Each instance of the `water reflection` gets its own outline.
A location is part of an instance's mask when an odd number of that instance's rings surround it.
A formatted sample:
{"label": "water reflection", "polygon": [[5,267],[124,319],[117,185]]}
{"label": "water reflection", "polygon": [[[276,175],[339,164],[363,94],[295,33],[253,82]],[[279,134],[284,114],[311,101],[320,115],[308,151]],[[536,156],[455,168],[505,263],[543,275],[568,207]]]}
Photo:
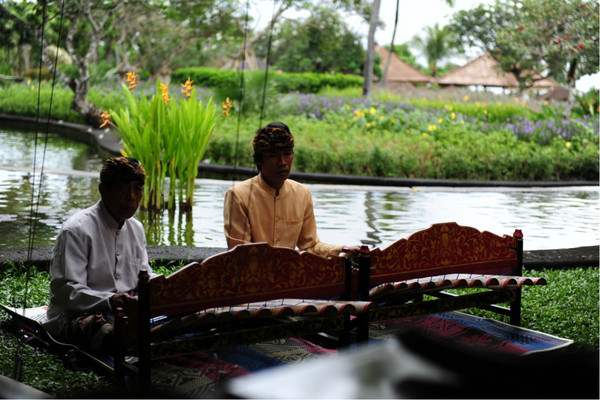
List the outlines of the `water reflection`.
{"label": "water reflection", "polygon": [[137,217],[146,228],[147,241],[154,245],[167,245],[190,246],[197,246],[195,242],[193,225],[194,221],[193,216],[194,212],[192,211],[184,214],[174,211],[168,211],[161,213],[152,213],[139,211]]}
{"label": "water reflection", "polygon": [[1,146],[0,157],[0,165],[21,166],[34,167],[34,161],[37,170],[41,169],[43,164],[44,169],[99,171],[103,161],[88,145],[63,137],[56,133],[49,132],[46,138],[45,132],[36,135],[34,131],[24,131],[8,128],[0,128],[0,142]]}
{"label": "water reflection", "polygon": [[376,202],[374,201],[372,192],[367,192],[365,195],[365,199],[364,203],[366,219],[368,228],[366,234],[367,240],[364,241],[364,244],[374,246],[381,242],[381,240],[379,237],[377,228],[374,223],[376,216],[376,210],[375,208]]}
{"label": "water reflection", "polygon": [[[512,234],[515,228],[524,230],[527,248],[532,249],[574,247],[599,244],[600,209],[598,187],[524,190],[509,189],[490,191],[453,190],[441,188],[424,188],[417,192],[404,188],[370,188],[323,185],[309,185],[313,194],[319,236],[324,242],[344,244],[362,244],[384,247],[396,240],[435,223],[451,221],[499,234]],[[154,245],[225,247],[222,210],[224,194],[232,182],[198,180],[192,213],[164,212],[156,215],[140,211],[136,216],[145,224],[148,243]],[[45,174],[36,219],[35,246],[51,245],[60,226],[73,213],[94,203],[100,197],[97,190],[98,178],[94,173],[87,176],[73,176],[54,174]],[[8,171],[0,169],[0,247],[27,247],[31,218],[31,175],[21,171]]]}
{"label": "water reflection", "polygon": [[[39,175],[34,181],[32,173],[17,171],[9,171],[0,169],[0,246],[4,248],[19,247],[28,247],[30,232],[35,239],[34,246],[45,246],[53,240],[58,230],[67,217],[79,210],[86,207],[99,199],[97,187],[98,182],[89,177],[64,176],[52,174],[45,174],[41,180],[41,190]],[[37,221],[35,225],[30,224],[32,220]],[[35,183],[35,189],[32,194],[32,187]]]}
{"label": "water reflection", "polygon": [[[423,188],[416,191],[404,188],[367,188],[313,187],[313,196],[320,199],[323,191],[332,192],[347,201],[348,209],[355,211],[351,222],[347,222],[345,229],[330,230],[329,226],[345,218],[343,213],[329,213],[327,204],[323,203],[321,207],[315,206],[321,240],[337,243],[355,244],[357,239],[364,244],[384,247],[396,240],[435,223],[451,221],[499,234],[512,234],[516,228],[525,232],[525,249],[547,249],[597,245],[600,241],[600,212],[598,187],[563,188],[555,189],[522,189],[500,188],[485,190],[437,188]],[[362,196],[363,206],[357,208],[353,199]]]}
{"label": "water reflection", "polygon": [[[340,244],[360,244],[383,247],[435,223],[452,221],[498,234],[512,234],[516,228],[524,232],[526,249],[545,249],[574,247],[600,244],[600,208],[598,187],[586,187],[527,189],[493,188],[473,189],[361,187],[330,185],[307,185],[312,190],[319,237],[325,242]],[[0,131],[0,245],[4,248],[27,247],[33,226],[35,240],[33,246],[51,246],[60,227],[70,215],[96,202],[100,198],[97,188],[102,160],[88,153],[87,146],[57,137],[48,143],[43,179],[29,171],[33,156],[32,152],[19,153],[28,142],[11,143],[17,135],[4,134]],[[151,214],[140,211],[136,216],[145,225],[148,245],[169,245],[225,248],[226,244],[223,232],[223,200],[225,192],[234,182],[211,180],[197,180],[192,213],[165,212],[160,214]],[[8,146],[1,140],[8,139]]]}

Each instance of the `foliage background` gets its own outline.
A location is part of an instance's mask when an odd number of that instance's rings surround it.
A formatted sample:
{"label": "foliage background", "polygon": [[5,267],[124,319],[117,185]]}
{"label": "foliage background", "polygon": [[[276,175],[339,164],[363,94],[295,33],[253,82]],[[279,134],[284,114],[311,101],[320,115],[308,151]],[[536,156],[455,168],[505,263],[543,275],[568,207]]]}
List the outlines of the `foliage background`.
{"label": "foliage background", "polygon": [[[263,104],[264,76],[255,73],[245,77],[244,99],[234,100],[233,117],[220,119],[207,145],[205,160],[217,164],[253,167],[251,141],[257,128],[273,120],[282,120],[290,126],[296,137],[295,160],[294,167],[296,171],[370,176],[470,180],[523,181],[567,181],[574,180],[595,181],[599,180],[597,90],[582,98],[571,119],[563,120],[559,103],[546,103],[517,97],[462,91],[429,90],[425,92],[378,90],[369,99],[361,96],[360,89],[351,85],[342,77],[340,85],[343,89],[328,86],[332,75],[320,80],[317,74],[307,74],[322,90],[318,93],[280,92],[274,87],[268,88],[269,100]],[[6,96],[0,96],[0,113],[36,117],[38,94],[36,80],[21,84],[14,84],[0,89]],[[40,117],[46,117],[52,96],[51,119],[82,122],[69,106],[70,90],[42,83],[40,94]],[[212,70],[181,70],[176,77],[198,71],[203,82],[217,82],[218,87],[202,86],[197,91],[198,101],[205,102],[214,96],[217,103],[236,92],[234,83],[238,76],[230,71],[210,77]],[[128,106],[121,90],[107,84],[91,88],[90,98],[105,110],[120,110]],[[136,94],[141,96],[154,90],[151,81],[136,87]],[[182,98],[176,83],[171,88],[171,96]]]}

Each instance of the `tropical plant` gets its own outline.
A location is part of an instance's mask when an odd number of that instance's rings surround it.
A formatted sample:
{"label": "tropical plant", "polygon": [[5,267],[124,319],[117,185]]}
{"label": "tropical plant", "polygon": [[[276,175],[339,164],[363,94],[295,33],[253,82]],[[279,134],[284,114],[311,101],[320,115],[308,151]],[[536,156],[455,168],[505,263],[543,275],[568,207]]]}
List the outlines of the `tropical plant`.
{"label": "tropical plant", "polygon": [[575,95],[575,98],[579,104],[573,109],[573,113],[577,115],[584,116],[589,115],[587,116],[593,117],[597,115],[600,111],[600,90],[593,88],[587,92],[580,95]]}
{"label": "tropical plant", "polygon": [[[176,206],[175,200],[178,200],[180,213],[191,210],[194,191],[194,182],[198,172],[198,164],[202,159],[209,139],[216,125],[217,114],[215,105],[211,98],[204,104],[198,101],[195,89],[189,79],[182,85],[183,99],[174,99],[169,95],[168,86],[157,80],[155,95],[150,99],[143,95],[137,97],[131,92],[137,83],[135,74],[131,73],[128,76],[129,87],[123,84],[122,87],[128,102],[128,108],[123,108],[113,114],[103,113],[106,125],[112,114],[122,136],[124,150],[122,154],[139,159],[147,173],[147,179],[142,200],[142,209],[159,211],[166,208],[173,211]],[[226,116],[232,104],[228,100],[223,107]],[[167,186],[167,175],[171,180]],[[168,193],[166,201],[164,193]]]}
{"label": "tropical plant", "polygon": [[447,26],[441,27],[437,23],[432,27],[429,26],[425,27],[425,36],[421,36],[415,35],[411,41],[413,46],[420,49],[424,55],[427,61],[429,70],[432,76],[437,76],[438,72],[439,62],[443,59],[454,55],[459,54],[463,51],[454,33]]}

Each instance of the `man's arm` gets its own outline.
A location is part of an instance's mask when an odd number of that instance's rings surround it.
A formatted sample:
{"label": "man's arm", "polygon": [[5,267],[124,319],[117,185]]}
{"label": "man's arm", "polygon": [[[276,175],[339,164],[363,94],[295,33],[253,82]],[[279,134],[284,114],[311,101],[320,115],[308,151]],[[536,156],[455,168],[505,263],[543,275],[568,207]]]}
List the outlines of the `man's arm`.
{"label": "man's arm", "polygon": [[55,246],[53,258],[50,268],[51,281],[50,286],[50,292],[54,302],[61,305],[62,309],[67,312],[79,313],[95,310],[110,310],[109,299],[115,293],[108,290],[93,290],[88,285],[88,246],[80,237],[69,229],[60,233]]}
{"label": "man's arm", "polygon": [[231,248],[238,244],[251,242],[251,234],[247,206],[246,208],[238,195],[230,188],[225,194],[224,205],[224,231],[227,242],[228,248]]}
{"label": "man's arm", "polygon": [[324,257],[331,255],[339,255],[342,251],[343,245],[332,245],[321,242],[317,234],[317,229],[313,206],[312,197],[309,191],[305,200],[304,220],[297,245],[300,250],[304,250],[317,255]]}

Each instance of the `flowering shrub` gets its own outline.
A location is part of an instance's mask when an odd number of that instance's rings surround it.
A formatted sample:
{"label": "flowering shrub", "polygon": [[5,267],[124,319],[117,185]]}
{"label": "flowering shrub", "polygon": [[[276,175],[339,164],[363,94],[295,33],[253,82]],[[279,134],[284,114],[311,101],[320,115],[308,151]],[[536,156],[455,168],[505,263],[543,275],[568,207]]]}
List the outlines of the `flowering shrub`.
{"label": "flowering shrub", "polygon": [[[165,207],[173,211],[178,198],[180,213],[191,210],[194,191],[194,182],[198,172],[198,165],[204,155],[207,143],[215,127],[218,112],[211,98],[204,104],[198,101],[195,90],[190,79],[181,85],[182,99],[170,95],[168,85],[158,81],[154,96],[150,99],[143,95],[139,98],[133,95],[132,91],[137,84],[137,75],[128,73],[127,78],[128,87],[124,83],[122,87],[128,102],[128,107],[112,113],[122,137],[124,150],[122,154],[139,159],[146,170],[147,175],[142,202],[142,209],[159,211]],[[232,106],[231,101],[223,106],[223,114],[229,115],[229,110]],[[104,125],[109,123],[110,114],[103,112]],[[167,175],[171,180],[167,186]]]}
{"label": "flowering shrub", "polygon": [[457,124],[464,125],[466,129],[488,133],[498,130],[507,130],[520,139],[533,141],[541,145],[547,145],[553,140],[558,139],[571,141],[581,137],[593,141],[598,139],[598,121],[588,116],[564,120],[554,114],[550,119],[547,114],[535,112],[527,108],[527,102],[515,96],[514,102],[489,104],[478,101],[470,102],[466,95],[463,102],[446,102],[442,100],[414,99],[409,102],[389,99],[383,101],[375,98],[355,97],[322,96],[297,93],[289,96],[280,105],[280,113],[284,115],[302,115],[311,119],[337,121],[342,129],[351,128],[378,131],[385,130],[403,134],[418,134],[433,135],[441,129],[446,129]]}
{"label": "flowering shrub", "polygon": [[509,118],[504,122],[500,123],[486,124],[482,125],[482,132],[491,132],[499,130],[506,130],[512,133],[520,139],[529,140],[541,145],[548,145],[554,140],[564,140],[567,146],[570,147],[572,142],[590,141],[598,143],[598,137],[599,125],[597,119],[593,119],[588,116],[581,118],[576,118],[569,120],[564,120],[560,118],[534,121],[524,117],[518,116],[513,119]]}
{"label": "flowering shrub", "polygon": [[[279,105],[280,115],[292,124],[301,135],[297,140],[295,164],[297,170],[360,175],[420,177],[442,179],[525,180],[584,179],[595,180],[598,176],[598,122],[589,116],[562,121],[560,112],[550,114],[532,110],[522,98],[514,97],[504,102],[472,100],[465,95],[462,101],[448,101],[424,98],[403,100],[390,96],[365,98],[361,96],[311,95],[295,93],[284,96]],[[292,122],[290,115],[296,116]]]}

